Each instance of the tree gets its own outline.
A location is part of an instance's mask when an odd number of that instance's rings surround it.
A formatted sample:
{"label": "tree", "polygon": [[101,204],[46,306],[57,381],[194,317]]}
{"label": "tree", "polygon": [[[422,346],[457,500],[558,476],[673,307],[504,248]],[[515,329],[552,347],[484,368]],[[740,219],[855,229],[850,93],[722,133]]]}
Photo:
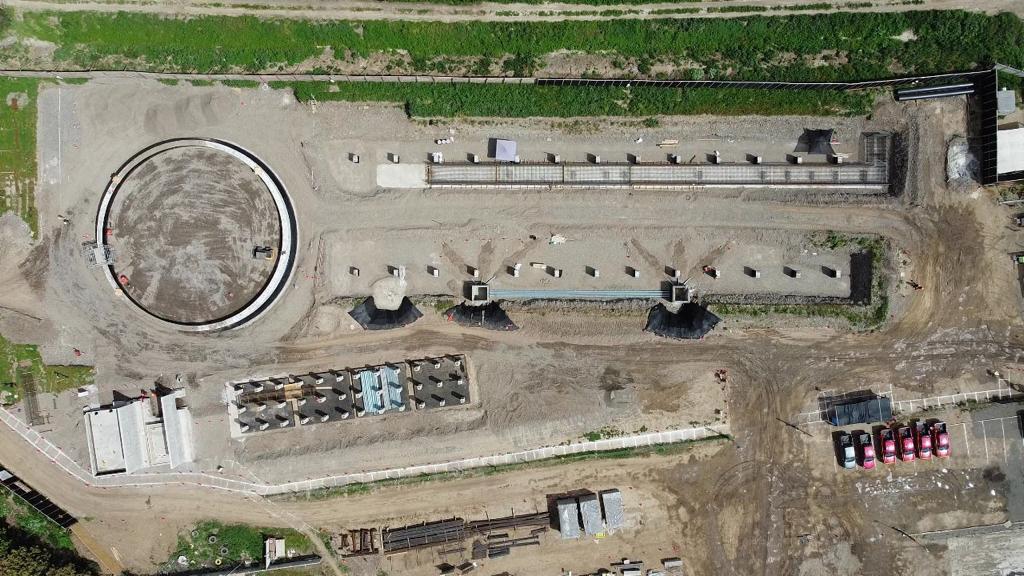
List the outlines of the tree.
{"label": "tree", "polygon": [[38,544],[33,535],[9,526],[0,525],[0,576],[95,576],[96,572],[89,562],[82,558],[69,554],[60,553]]}

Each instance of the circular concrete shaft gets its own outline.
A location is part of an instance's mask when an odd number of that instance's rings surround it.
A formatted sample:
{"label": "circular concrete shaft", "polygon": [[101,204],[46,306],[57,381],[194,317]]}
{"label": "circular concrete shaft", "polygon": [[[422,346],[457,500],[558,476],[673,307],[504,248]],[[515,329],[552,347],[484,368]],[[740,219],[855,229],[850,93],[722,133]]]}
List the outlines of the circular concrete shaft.
{"label": "circular concrete shaft", "polygon": [[232,144],[208,140],[176,140],[159,143],[135,156],[113,177],[101,204],[97,222],[98,239],[112,251],[113,262],[107,269],[109,279],[135,304],[151,315],[184,330],[205,331],[234,328],[252,321],[274,301],[291,273],[295,231],[293,211],[280,183],[256,158]]}

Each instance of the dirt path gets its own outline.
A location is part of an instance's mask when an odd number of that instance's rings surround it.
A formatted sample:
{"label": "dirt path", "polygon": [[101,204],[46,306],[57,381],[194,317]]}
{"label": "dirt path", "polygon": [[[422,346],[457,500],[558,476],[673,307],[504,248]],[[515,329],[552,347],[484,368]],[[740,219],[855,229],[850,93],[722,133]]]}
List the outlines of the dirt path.
{"label": "dirt path", "polygon": [[[632,19],[689,18],[711,17],[720,18],[747,16],[753,13],[720,12],[722,8],[740,6],[776,7],[821,4],[812,0],[767,0],[753,3],[748,0],[722,0],[711,2],[628,3],[598,6],[559,3],[529,4],[488,2],[465,6],[423,3],[354,1],[334,0],[318,2],[316,7],[310,7],[307,2],[276,0],[239,3],[215,3],[187,0],[171,3],[95,2],[50,2],[35,0],[5,0],[7,6],[25,10],[119,12],[133,12],[174,16],[216,15],[249,16],[255,12],[262,16],[304,19],[439,21],[445,22],[500,21],[542,21]],[[974,2],[959,0],[931,0],[922,4],[909,4],[898,2],[876,3],[873,7],[857,8],[858,12],[895,12],[940,9],[961,9],[991,13],[1007,11],[1024,16],[1024,5],[1014,0],[985,0]],[[807,14],[841,11],[837,9],[810,9],[804,10],[772,9],[770,15]]]}
{"label": "dirt path", "polygon": [[116,574],[122,572],[124,567],[119,560],[115,557],[110,548],[105,547],[98,543],[89,532],[84,524],[80,523],[71,527],[70,531],[77,547],[90,556],[98,563],[103,573],[112,574]]}
{"label": "dirt path", "polygon": [[[266,500],[193,485],[102,489],[86,486],[62,472],[6,428],[0,428],[0,462],[82,520],[90,535],[129,569],[146,572],[167,559],[179,531],[204,518],[299,529],[382,526],[462,515],[471,518],[542,506],[544,496],[581,488],[630,487],[647,523],[633,540],[608,540],[604,557],[648,553],[651,558],[683,555],[695,574],[801,574],[809,553],[801,542],[802,531],[859,545],[855,555],[865,566],[858,573],[912,573],[905,556],[900,570],[885,564],[906,551],[891,542],[876,543],[864,504],[849,484],[824,484],[807,471],[828,461],[807,452],[808,438],[780,421],[801,412],[819,389],[848,390],[892,384],[902,394],[932,395],[958,379],[981,381],[986,369],[1017,361],[1024,343],[1012,275],[992,259],[1005,258],[1004,217],[986,195],[946,191],[938,159],[923,167],[914,186],[924,192],[907,203],[865,206],[746,201],[710,196],[617,194],[491,195],[483,209],[478,195],[454,193],[390,193],[363,199],[334,190],[303,200],[309,243],[322,231],[337,229],[400,241],[400,234],[434,221],[438,229],[453,228],[465,238],[500,237],[504,232],[487,222],[514,220],[526,230],[588,231],[601,222],[622,239],[637,237],[636,229],[673,230],[665,227],[720,228],[738,237],[769,229],[803,232],[827,228],[843,232],[884,234],[910,252],[911,274],[927,286],[921,294],[909,293],[899,316],[885,329],[864,335],[793,329],[783,323],[718,331],[702,342],[674,342],[624,334],[606,318],[524,312],[524,329],[510,334],[467,329],[427,318],[408,328],[388,333],[337,330],[320,335],[294,331],[294,338],[279,339],[296,317],[271,318],[234,350],[228,338],[191,341],[174,334],[147,333],[144,326],[104,318],[93,319],[76,310],[106,305],[85,301],[61,320],[109,330],[108,338],[139,343],[120,353],[102,347],[94,357],[123,365],[99,373],[137,385],[149,374],[268,367],[336,366],[385,352],[395,359],[440,349],[534,359],[538,364],[634,367],[645,390],[663,383],[662,367],[678,358],[729,370],[726,411],[735,441],[701,451],[657,458],[592,462],[522,470],[499,475],[395,487],[321,501]],[[78,233],[52,239],[62,265],[50,268],[72,279],[88,277],[74,268],[82,265]],[[942,159],[951,128],[936,120],[922,123],[917,154]],[[593,559],[597,543],[546,545],[536,556],[580,570],[574,554]],[[533,379],[526,373],[508,375],[509,389],[540,381],[545,388],[572,387],[586,372],[558,381],[550,370]],[[908,106],[917,119],[964,117],[948,102]],[[293,288],[294,310],[309,310],[303,286]],[[302,166],[283,150],[290,145],[284,138],[277,166]],[[424,570],[399,564],[387,572],[415,576]],[[62,300],[46,313],[57,317],[72,304]],[[693,396],[680,387],[665,393],[689,402]],[[524,418],[524,413],[494,411],[488,417]],[[727,121],[715,121],[721,134],[736,132]],[[299,183],[308,177],[304,170],[284,175]],[[100,115],[89,120],[119,125],[116,118]],[[628,210],[628,225],[608,219]],[[286,131],[290,123],[276,120],[275,130]],[[201,346],[194,359],[181,352]],[[102,174],[76,182],[106,181]],[[386,125],[365,111],[376,128]],[[378,222],[385,208],[389,222]]]}

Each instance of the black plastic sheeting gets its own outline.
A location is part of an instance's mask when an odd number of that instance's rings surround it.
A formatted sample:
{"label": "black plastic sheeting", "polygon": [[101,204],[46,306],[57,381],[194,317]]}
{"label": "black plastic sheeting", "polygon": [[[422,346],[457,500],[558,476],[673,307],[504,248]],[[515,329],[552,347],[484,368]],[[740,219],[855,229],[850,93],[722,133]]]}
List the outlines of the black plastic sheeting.
{"label": "black plastic sheeting", "polygon": [[839,426],[854,424],[865,424],[877,422],[886,422],[892,420],[892,410],[890,397],[876,397],[869,399],[830,406],[827,411],[828,419],[832,425]]}
{"label": "black plastic sheeting", "polygon": [[701,339],[708,333],[720,322],[720,318],[710,312],[706,308],[692,302],[683,304],[676,314],[668,310],[663,304],[659,303],[650,310],[647,324],[643,330],[663,337],[679,339]]}
{"label": "black plastic sheeting", "polygon": [[472,306],[462,303],[446,310],[445,315],[449,320],[463,326],[480,327],[491,330],[510,331],[518,329],[506,312],[502,309],[497,301],[492,301],[484,305]]}
{"label": "black plastic sheeting", "polygon": [[803,134],[799,137],[794,152],[800,152],[812,154],[817,154],[832,155],[834,152],[832,144],[834,134],[834,130],[830,129],[804,129]]}
{"label": "black plastic sheeting", "polygon": [[385,330],[403,327],[414,322],[423,315],[411,302],[408,298],[403,298],[401,305],[397,310],[384,310],[376,307],[373,297],[369,297],[350,311],[349,315],[366,330]]}

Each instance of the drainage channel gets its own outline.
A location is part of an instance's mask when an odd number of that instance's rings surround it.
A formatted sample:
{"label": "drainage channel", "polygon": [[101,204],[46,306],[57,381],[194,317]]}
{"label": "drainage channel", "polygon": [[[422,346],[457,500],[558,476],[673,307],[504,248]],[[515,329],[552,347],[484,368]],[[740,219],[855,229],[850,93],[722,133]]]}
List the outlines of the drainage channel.
{"label": "drainage channel", "polygon": [[670,291],[664,290],[510,290],[490,289],[489,298],[494,299],[562,299],[595,300],[653,299],[668,299],[672,297]]}

